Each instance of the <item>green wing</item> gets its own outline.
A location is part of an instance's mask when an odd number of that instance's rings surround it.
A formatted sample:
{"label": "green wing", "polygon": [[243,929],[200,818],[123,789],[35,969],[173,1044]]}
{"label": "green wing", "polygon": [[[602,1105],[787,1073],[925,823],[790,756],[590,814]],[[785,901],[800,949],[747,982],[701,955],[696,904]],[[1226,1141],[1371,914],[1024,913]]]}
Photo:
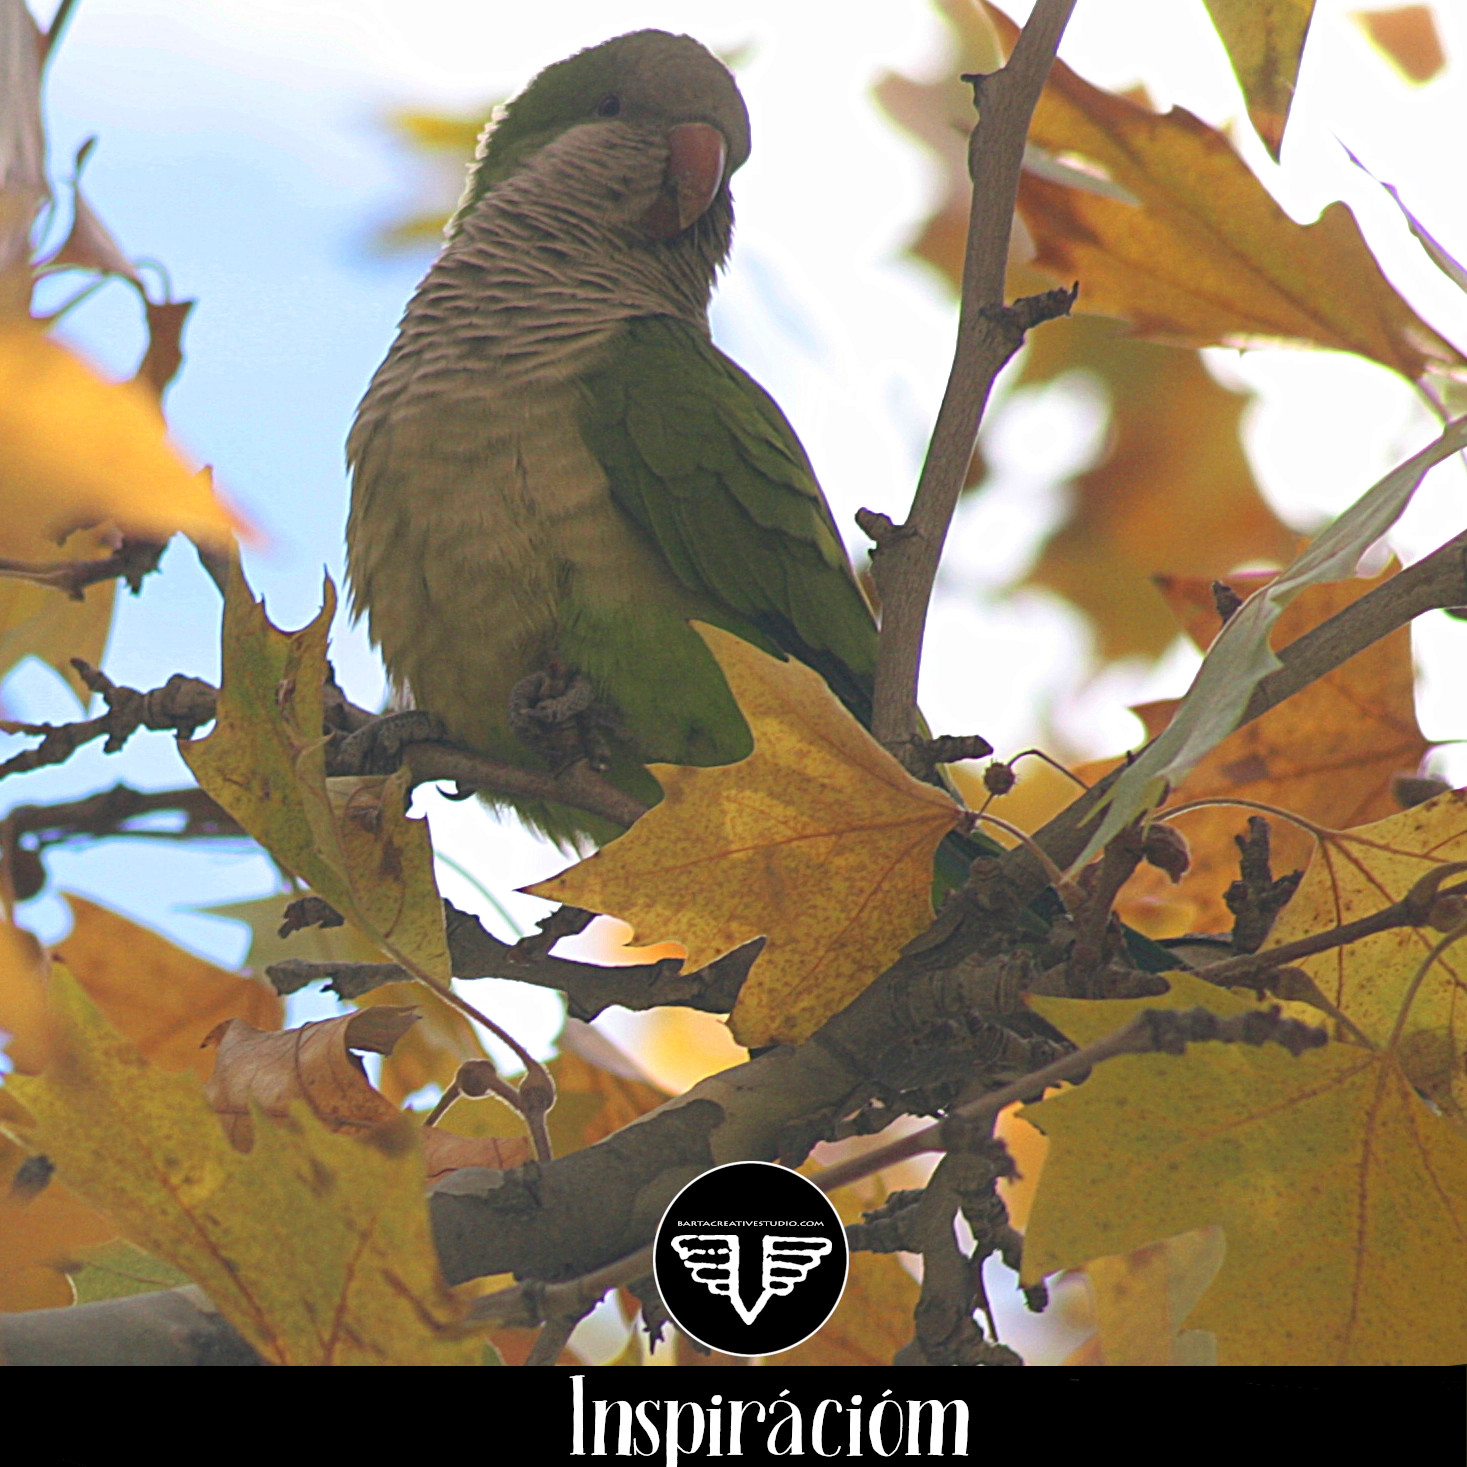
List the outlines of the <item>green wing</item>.
{"label": "green wing", "polygon": [[587,380],[582,427],[586,442],[607,471],[614,499],[654,543],[678,579],[690,590],[750,623],[776,645],[817,670],[855,715],[868,725],[877,634],[872,614],[851,570],[827,503],[795,433],[770,395],[689,324],[667,316],[630,320],[604,365]]}

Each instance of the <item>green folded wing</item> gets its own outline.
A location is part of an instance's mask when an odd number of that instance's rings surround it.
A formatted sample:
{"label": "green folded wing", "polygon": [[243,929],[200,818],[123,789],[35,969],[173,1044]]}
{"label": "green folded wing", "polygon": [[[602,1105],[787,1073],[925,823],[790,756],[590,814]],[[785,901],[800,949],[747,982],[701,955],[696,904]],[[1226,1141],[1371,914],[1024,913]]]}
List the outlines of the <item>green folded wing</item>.
{"label": "green folded wing", "polygon": [[655,545],[684,586],[758,629],[774,644],[817,670],[856,716],[869,725],[877,630],[806,455],[778,406],[763,389],[689,324],[669,317],[630,320],[603,365],[586,381],[582,430],[588,446],[607,471],[614,499]]}

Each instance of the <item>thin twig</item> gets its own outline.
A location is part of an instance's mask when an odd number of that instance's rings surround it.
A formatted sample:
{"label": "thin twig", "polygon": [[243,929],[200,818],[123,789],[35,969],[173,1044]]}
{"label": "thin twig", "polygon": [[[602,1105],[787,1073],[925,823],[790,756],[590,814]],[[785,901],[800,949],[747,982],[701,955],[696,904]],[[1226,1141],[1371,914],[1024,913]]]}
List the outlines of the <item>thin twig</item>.
{"label": "thin twig", "polygon": [[[680,959],[668,958],[649,964],[606,966],[522,950],[520,944],[505,944],[486,930],[477,918],[445,902],[447,936],[454,975],[458,981],[492,978],[525,982],[565,993],[571,1016],[589,1023],[611,1006],[638,1012],[672,1005],[717,1014],[730,1013],[750,968],[763,946],[762,939],[750,942],[694,972],[682,973]],[[396,963],[341,962],[289,959],[269,965],[265,973],[280,995],[292,994],[312,983],[328,981],[338,996],[352,1000],[379,986],[411,980],[408,972]]]}
{"label": "thin twig", "polygon": [[[1413,565],[1404,569],[1277,653],[1282,666],[1258,683],[1237,726],[1241,727],[1316,682],[1359,653],[1428,611],[1467,604],[1467,534],[1465,530]],[[1100,804],[1125,769],[1123,763],[1034,833],[1057,867],[1067,867],[1084,849]],[[1018,898],[1029,901],[1049,883],[1048,875],[1027,851],[1017,847],[1000,858],[1005,878]]]}
{"label": "thin twig", "polygon": [[947,1149],[944,1130],[954,1126],[967,1138],[973,1122],[989,1120],[1014,1101],[1034,1101],[1051,1085],[1082,1077],[1097,1064],[1121,1054],[1159,1052],[1182,1053],[1188,1043],[1216,1040],[1257,1044],[1273,1040],[1296,1053],[1327,1043],[1326,1031],[1283,1017],[1278,1009],[1257,1010],[1225,1019],[1201,1007],[1189,1010],[1147,1009],[1113,1034],[954,1110],[943,1120],[810,1176],[810,1180],[827,1193],[885,1169],[897,1162],[930,1151]]}
{"label": "thin twig", "polygon": [[1350,944],[1370,936],[1399,927],[1420,927],[1429,924],[1433,906],[1441,898],[1467,893],[1467,883],[1441,891],[1441,883],[1449,877],[1467,870],[1467,862],[1450,862],[1435,867],[1418,879],[1404,898],[1362,918],[1255,953],[1226,958],[1198,969],[1195,975],[1220,986],[1248,986],[1261,974],[1319,953]]}
{"label": "thin twig", "polygon": [[969,170],[973,185],[959,322],[953,365],[908,520],[897,527],[884,517],[864,511],[857,521],[876,543],[871,563],[882,607],[873,707],[873,737],[903,757],[916,729],[916,683],[929,602],[943,546],[971,458],[984,409],[996,375],[1018,349],[1029,326],[1068,312],[1074,294],[1062,291],[1004,307],[1005,272],[1020,170],[1030,121],[1075,0],[1038,0],[1005,67],[990,76],[972,78],[979,117],[969,143]]}
{"label": "thin twig", "polygon": [[74,600],[83,600],[85,589],[91,585],[115,579],[123,579],[134,594],[139,593],[144,577],[156,571],[166,546],[161,542],[124,538],[118,546],[105,557],[94,559],[31,562],[0,557],[0,577],[21,580],[58,590]]}

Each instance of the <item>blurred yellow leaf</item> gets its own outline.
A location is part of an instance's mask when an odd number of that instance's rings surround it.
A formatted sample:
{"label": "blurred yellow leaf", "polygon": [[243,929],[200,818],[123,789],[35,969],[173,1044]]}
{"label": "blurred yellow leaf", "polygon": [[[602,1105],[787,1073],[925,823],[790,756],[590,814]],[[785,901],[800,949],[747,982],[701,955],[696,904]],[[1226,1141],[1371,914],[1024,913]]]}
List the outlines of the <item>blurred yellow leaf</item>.
{"label": "blurred yellow leaf", "polygon": [[[0,678],[27,657],[32,655],[58,673],[84,707],[92,696],[71,664],[71,658],[79,658],[96,667],[101,663],[109,635],[116,598],[116,581],[111,579],[86,587],[78,600],[57,589],[10,577],[0,577]],[[44,541],[34,543],[22,558],[30,563],[99,559],[109,554],[112,548],[104,534],[94,530],[72,535],[63,547]]]}
{"label": "blurred yellow leaf", "polygon": [[1395,66],[1407,80],[1419,84],[1430,81],[1445,68],[1446,58],[1432,9],[1429,5],[1416,4],[1380,10],[1355,12],[1353,17],[1362,27],[1372,42]]}
{"label": "blurred yellow leaf", "polygon": [[[1410,1083],[1459,1120],[1467,1114],[1467,966],[1461,948],[1449,948],[1428,972],[1397,1037],[1393,1038],[1406,987],[1441,932],[1403,926],[1297,962],[1331,1003],[1376,1045],[1393,1044],[1395,1059]],[[1435,865],[1467,859],[1467,791],[1456,790],[1384,819],[1326,837],[1320,844],[1296,894],[1281,915],[1265,947],[1271,947],[1365,916],[1403,897],[1414,883]],[[1322,1022],[1315,1012],[1291,1005],[1291,1012]]]}
{"label": "blurred yellow leaf", "polygon": [[165,1071],[189,1071],[202,1081],[210,1075],[214,1061],[213,1049],[203,1048],[207,1036],[223,1021],[240,1017],[258,1029],[278,1029],[283,1021],[284,1005],[271,988],[261,981],[224,970],[176,945],[157,932],[75,894],[64,893],[74,918],[72,931],[54,950],[112,1026],[148,1060]]}
{"label": "blurred yellow leaf", "polygon": [[1160,655],[1176,637],[1151,579],[1159,570],[1213,580],[1250,561],[1284,563],[1292,557],[1298,539],[1264,503],[1241,442],[1240,424],[1251,398],[1218,384],[1195,352],[1135,339],[1115,322],[1096,317],[1080,317],[1050,324],[1032,337],[1022,368],[1022,383],[1050,382],[1073,370],[1098,378],[1110,401],[1109,429],[1100,462],[1070,482],[1072,507],[1021,584],[1041,585],[1066,597],[1090,617],[1102,659]]}
{"label": "blurred yellow leaf", "polygon": [[0,1040],[13,1064],[21,1072],[38,1073],[50,1059],[52,1045],[52,1019],[48,1001],[46,958],[38,942],[29,932],[15,926],[0,916],[0,1034],[6,1037]]}
{"label": "blurred yellow leaf", "polygon": [[187,466],[167,440],[157,406],[140,387],[106,381],[65,348],[26,324],[0,329],[0,555],[23,559],[38,538],[60,539],[77,528],[111,520],[128,533],[165,539],[177,530],[216,545],[227,544],[241,524],[216,498],[206,479]]}
{"label": "blurred yellow leaf", "polygon": [[[1397,812],[1391,784],[1396,773],[1414,771],[1430,745],[1417,726],[1410,630],[1402,627],[1222,741],[1186,776],[1161,808],[1211,797],[1255,800],[1281,807],[1327,828],[1345,828]],[[1172,823],[1188,840],[1192,862],[1179,884],[1155,867],[1144,864],[1124,887],[1116,908],[1125,920],[1153,937],[1231,930],[1233,919],[1223,895],[1238,875],[1239,850],[1234,837],[1246,832],[1250,810],[1217,805],[1180,816]],[[1374,579],[1354,579],[1309,587],[1284,610],[1275,627],[1272,641],[1282,648],[1383,583],[1395,570],[1390,568]],[[1159,586],[1180,621],[1202,649],[1221,624],[1211,604],[1210,582],[1160,577]],[[1284,819],[1270,818],[1273,873],[1278,876],[1307,865],[1315,842],[1308,832]],[[1174,702],[1138,708],[1151,736],[1166,725]],[[1271,578],[1265,574],[1229,578],[1238,595],[1246,596]],[[1114,761],[1103,761],[1077,771],[1089,782],[1099,778]]]}
{"label": "blurred yellow leaf", "polygon": [[195,1077],[157,1071],[112,1031],[78,985],[57,967],[52,990],[64,1030],[63,1057],[39,1077],[14,1077],[8,1082],[37,1120],[39,1144],[56,1163],[62,1179],[109,1213],[136,1244],[187,1273],[266,1359],[279,1364],[474,1364],[481,1346],[462,1332],[463,1305],[444,1285],[434,1253],[423,1195],[423,1166],[415,1121],[404,1116],[362,1140],[333,1134],[301,1108],[280,1122],[258,1114],[254,1149],[246,1156],[231,1148]]}
{"label": "blurred yellow leaf", "polygon": [[1180,1328],[1221,1268],[1226,1249],[1222,1228],[1209,1227],[1170,1238],[1126,1254],[1092,1260],[1083,1271],[1092,1289],[1097,1328],[1095,1337],[1066,1360],[1065,1365],[1146,1366],[1216,1365],[1217,1341],[1209,1332]]}
{"label": "blurred yellow leaf", "polygon": [[[67,1306],[73,1302],[73,1287],[66,1270],[83,1250],[116,1237],[117,1228],[108,1217],[93,1208],[48,1174],[50,1164],[0,1131],[0,1312]],[[27,1164],[34,1181],[16,1175]]]}
{"label": "blurred yellow leaf", "polygon": [[547,1120],[557,1156],[585,1148],[609,1136],[666,1101],[667,1094],[643,1078],[634,1064],[591,1027],[570,1019],[561,1038],[561,1051],[548,1066],[557,1086],[557,1101]]}
{"label": "blurred yellow leaf", "polygon": [[224,617],[223,672],[215,730],[203,740],[180,740],[180,751],[202,787],[286,868],[353,923],[377,946],[412,971],[447,984],[451,970],[426,821],[406,818],[410,774],[406,767],[387,777],[326,778],[323,706],[327,635],[335,608],[335,592],[328,579],[322,612],[303,630],[287,635],[270,624],[235,563],[232,567]]}
{"label": "blurred yellow leaf", "polygon": [[[914,1315],[921,1288],[896,1253],[851,1252],[846,1287],[833,1314],[815,1334],[792,1349],[768,1358],[768,1363],[779,1366],[890,1367],[896,1353],[914,1337]],[[828,1195],[844,1224],[860,1223],[863,1212],[875,1209],[886,1199],[886,1191],[875,1178],[837,1190]]]}
{"label": "blurred yellow leaf", "polygon": [[[1216,1333],[1220,1365],[1458,1364],[1467,1357],[1467,1313],[1444,1304],[1467,1293],[1467,1136],[1420,1101],[1396,1053],[1338,1043],[1294,1057],[1276,1045],[1196,1044],[1183,1055],[1129,1055],[1106,1061],[1084,1083],[1019,1113],[1049,1136],[1050,1147],[1026,1234],[1023,1273],[1026,1282],[1200,1228],[1220,1225],[1228,1238],[1226,1262],[1190,1318],[1194,1327]],[[1204,1007],[1228,1016],[1257,1006],[1194,976],[1172,972],[1168,995],[1135,1001],[1031,1000],[1033,1007],[1079,1045],[1115,1031],[1144,1009]]]}
{"label": "blurred yellow leaf", "polygon": [[956,823],[959,810],[945,793],[913,778],[840,706],[819,675],[792,659],[782,663],[727,632],[699,625],[750,724],[756,750],[747,760],[722,768],[655,767],[665,798],[623,836],[559,876],[527,888],[537,896],[615,915],[632,924],[638,941],[675,940],[688,949],[688,967],[696,968],[760,935],[768,938],[730,1017],[734,1037],[747,1046],[801,1041],[852,1000],[895,959],[903,945],[930,921],[931,864],[936,845]]}
{"label": "blurred yellow leaf", "polygon": [[1314,0],[1205,0],[1207,9],[1227,51],[1229,59],[1247,103],[1250,119],[1274,160],[1278,161],[1282,140],[1295,89],[1302,52],[1314,7]]}
{"label": "blurred yellow leaf", "polygon": [[[873,89],[878,101],[896,123],[921,140],[933,152],[942,170],[942,196],[907,251],[937,271],[953,290],[960,289],[971,205],[971,183],[967,163],[968,139],[975,121],[972,87],[959,78],[966,73],[987,73],[997,70],[1006,59],[993,23],[975,0],[934,0],[953,33],[948,59],[936,80],[920,82],[896,73],[884,73]],[[1015,224],[1023,242],[1028,242],[1021,220]]]}
{"label": "blurred yellow leaf", "polygon": [[[1464,357],[1417,316],[1382,275],[1346,205],[1332,203],[1311,226],[1296,225],[1276,204],[1223,135],[1180,107],[1160,116],[1138,103],[1094,87],[1057,60],[1034,116],[1030,141],[1053,154],[1088,159],[1135,202],[1054,182],[1027,170],[1021,181],[1019,208],[1038,246],[1034,264],[1067,283],[1079,279],[1086,309],[1127,319],[1140,334],[1190,346],[1293,342],[1358,353],[1417,380],[1430,368],[1461,369]],[[1017,32],[1011,21],[989,6],[1008,44]]]}

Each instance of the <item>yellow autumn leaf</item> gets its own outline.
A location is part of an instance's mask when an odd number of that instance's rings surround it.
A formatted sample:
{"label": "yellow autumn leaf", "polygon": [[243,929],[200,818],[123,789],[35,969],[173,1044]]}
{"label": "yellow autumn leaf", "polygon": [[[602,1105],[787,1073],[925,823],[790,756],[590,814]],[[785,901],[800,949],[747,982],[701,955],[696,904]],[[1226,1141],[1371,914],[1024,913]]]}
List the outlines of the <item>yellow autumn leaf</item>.
{"label": "yellow autumn leaf", "polygon": [[244,1019],[258,1029],[279,1029],[285,1016],[282,1001],[264,982],[222,969],[171,942],[160,934],[76,894],[62,893],[74,916],[72,931],[54,951],[111,1024],[147,1061],[167,1071],[189,1071],[203,1081],[213,1069],[213,1050],[202,1047],[207,1036],[218,1024],[233,1018]]}
{"label": "yellow autumn leaf", "polygon": [[[93,1208],[48,1173],[49,1162],[0,1131],[0,1313],[40,1308],[65,1307],[73,1302],[75,1292],[67,1271],[85,1250],[115,1238],[118,1229],[106,1215]],[[16,1177],[24,1165],[31,1175]]]}
{"label": "yellow autumn leaf", "polygon": [[[1050,1145],[1026,1233],[1023,1272],[1025,1282],[1199,1228],[1218,1225],[1226,1231],[1227,1259],[1188,1322],[1217,1336],[1220,1365],[1458,1364],[1467,1357],[1467,1313],[1443,1303],[1467,1294],[1467,1136],[1421,1101],[1394,1053],[1338,1043],[1294,1057],[1276,1045],[1192,1044],[1184,1055],[1126,1055],[1101,1064],[1086,1082],[1019,1113],[1047,1134]],[[1032,1006],[1076,1043],[1086,1045],[1116,1030],[1144,1009],[1205,1007],[1224,1016],[1243,1013],[1256,1005],[1193,976],[1172,972],[1168,995],[1135,1001],[1031,1000]]]}
{"label": "yellow autumn leaf", "polygon": [[52,1018],[48,1001],[47,965],[43,951],[32,934],[13,925],[0,914],[0,1044],[18,1071],[38,1073],[50,1059],[52,1045]]}
{"label": "yellow autumn leaf", "polygon": [[673,940],[688,949],[687,967],[696,969],[759,935],[768,938],[730,1017],[735,1038],[747,1047],[804,1040],[871,983],[930,919],[932,854],[960,813],[948,795],[911,777],[840,705],[819,675],[794,660],[780,662],[727,632],[695,623],[718,661],[753,733],[754,753],[739,764],[713,769],[655,766],[665,797],[631,831],[558,876],[527,889],[536,895],[619,917],[633,926],[637,942]]}
{"label": "yellow autumn leaf", "polygon": [[157,1071],[111,1029],[80,987],[59,966],[53,973],[53,1003],[62,1027],[61,1058],[38,1077],[12,1077],[8,1084],[35,1118],[38,1142],[68,1185],[108,1213],[140,1248],[187,1273],[264,1358],[278,1364],[472,1364],[479,1360],[481,1345],[463,1334],[463,1307],[441,1277],[429,1230],[416,1123],[406,1116],[364,1140],[333,1134],[302,1109],[280,1122],[257,1112],[253,1151],[244,1156],[231,1147],[196,1078]]}
{"label": "yellow autumn leaf", "polygon": [[414,973],[447,984],[451,968],[426,821],[406,818],[410,774],[404,767],[391,776],[326,778],[323,710],[327,636],[336,605],[334,588],[327,579],[322,612],[303,630],[288,635],[274,627],[250,592],[236,563],[232,565],[224,616],[222,678],[215,729],[203,740],[180,740],[181,753],[202,787],[281,864],[358,927],[365,937]]}
{"label": "yellow autumn leaf", "polygon": [[228,543],[241,524],[215,496],[206,478],[189,467],[168,441],[162,416],[142,388],[107,381],[65,348],[30,325],[0,329],[0,554],[24,559],[37,539],[62,537],[77,528],[109,519],[133,535],[166,538],[178,530],[216,546]]}
{"label": "yellow autumn leaf", "polygon": [[1115,320],[1079,315],[1052,323],[1031,337],[1020,370],[1022,383],[1047,383],[1079,371],[1100,384],[1109,400],[1110,416],[1101,458],[1067,485],[1068,515],[1045,542],[1038,559],[1019,584],[1043,586],[1066,597],[1087,615],[1103,659],[1161,655],[1176,635],[1151,578],[1160,571],[1214,580],[1249,562],[1283,564],[1293,556],[1298,540],[1263,501],[1241,440],[1240,426],[1251,407],[1251,397],[1219,384],[1195,352],[1136,338]]}
{"label": "yellow autumn leaf", "polygon": [[[1427,972],[1403,1019],[1401,1009],[1418,968],[1441,932],[1402,926],[1299,961],[1326,999],[1375,1045],[1392,1046],[1395,1060],[1410,1083],[1460,1119],[1467,1111],[1467,956],[1460,947],[1448,948]],[[1441,863],[1467,860],[1467,790],[1456,790],[1376,822],[1324,836],[1296,893],[1281,915],[1264,947],[1269,948],[1366,916],[1405,896],[1415,882]],[[1323,1023],[1318,1012],[1293,1004],[1289,1012]]]}
{"label": "yellow autumn leaf", "polygon": [[1207,9],[1227,51],[1229,60],[1246,100],[1250,119],[1274,160],[1278,162],[1283,136],[1295,90],[1301,56],[1314,7],[1314,0],[1205,0]]}
{"label": "yellow autumn leaf", "polygon": [[[1422,321],[1380,272],[1348,207],[1335,202],[1307,227],[1291,220],[1248,169],[1225,136],[1179,106],[1162,115],[1135,101],[1094,87],[1057,60],[1033,117],[1030,142],[1054,155],[1086,159],[1131,198],[1068,186],[1027,170],[1020,181],[1019,210],[1038,247],[1034,264],[1067,283],[1080,279],[1086,309],[1127,319],[1140,334],[1192,346],[1293,342],[1358,353],[1416,380],[1432,367],[1458,371],[1465,365],[1460,352]],[[1011,46],[1018,28],[989,4],[1005,44]]]}
{"label": "yellow autumn leaf", "polygon": [[[70,661],[78,657],[93,666],[100,665],[106,647],[116,601],[117,581],[109,580],[86,587],[78,600],[58,589],[17,578],[0,578],[0,678],[30,655],[52,668],[85,706],[91,695]],[[22,558],[31,563],[100,559],[111,553],[107,537],[96,529],[73,535],[60,547],[49,541],[36,542]]]}
{"label": "yellow autumn leaf", "polygon": [[1083,1271],[1091,1290],[1097,1333],[1063,1362],[1068,1365],[1143,1366],[1216,1365],[1216,1338],[1204,1330],[1182,1329],[1182,1325],[1217,1274],[1227,1251],[1223,1230],[1215,1226],[1194,1231],[1121,1255],[1092,1260]]}

